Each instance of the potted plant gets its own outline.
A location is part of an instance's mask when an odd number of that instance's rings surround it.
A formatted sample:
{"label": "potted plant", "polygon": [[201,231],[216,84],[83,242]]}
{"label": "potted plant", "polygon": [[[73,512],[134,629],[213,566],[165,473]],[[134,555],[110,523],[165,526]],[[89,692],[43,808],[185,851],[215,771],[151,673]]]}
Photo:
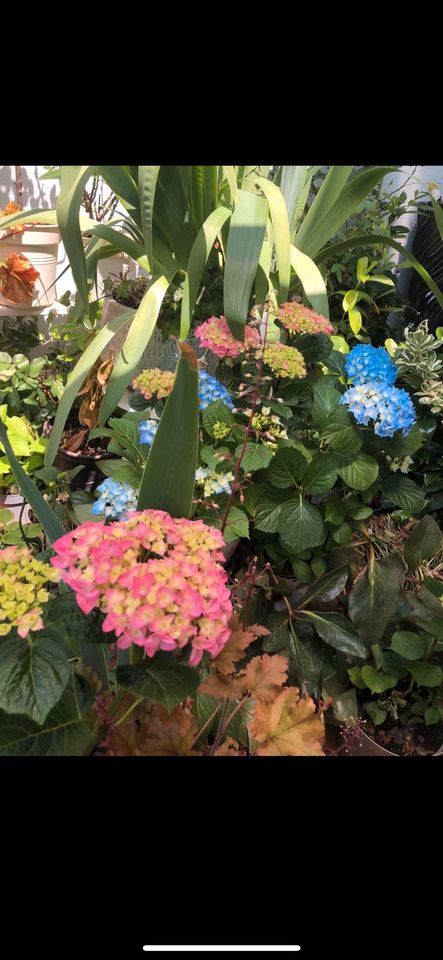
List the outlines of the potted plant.
{"label": "potted plant", "polygon": [[[24,222],[9,224],[0,234],[0,305],[15,313],[38,313],[51,305],[55,298],[55,285],[60,237],[58,226],[35,222],[29,223]],[[16,166],[16,183],[17,203],[11,201],[0,213],[0,228],[2,219],[18,213],[23,209],[22,200],[22,191],[21,168]]]}

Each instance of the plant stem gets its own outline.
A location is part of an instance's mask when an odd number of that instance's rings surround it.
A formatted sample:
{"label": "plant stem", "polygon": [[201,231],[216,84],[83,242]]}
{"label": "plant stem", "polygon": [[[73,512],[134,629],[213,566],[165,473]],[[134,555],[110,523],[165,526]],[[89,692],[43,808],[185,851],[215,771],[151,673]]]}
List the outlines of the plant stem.
{"label": "plant stem", "polygon": [[215,753],[220,743],[224,729],[224,725],[227,712],[228,708],[229,701],[225,698],[223,705],[219,728],[217,732],[216,737],[210,751],[209,756],[214,756]]}
{"label": "plant stem", "polygon": [[211,715],[199,731],[196,736],[193,742],[192,746],[193,748],[204,732],[213,720],[218,712],[220,708],[220,703],[218,703],[215,709]]}
{"label": "plant stem", "polygon": [[266,306],[263,312],[262,329],[264,325],[264,332],[262,340],[262,355],[258,365],[256,385],[252,401],[251,410],[240,454],[236,464],[235,472],[231,490],[227,503],[221,526],[221,533],[223,534],[225,529],[232,504],[239,485],[238,480],[241,464],[245,454],[246,448],[252,429],[252,422],[254,417],[255,411],[260,395],[260,389],[262,378],[264,361],[263,358],[263,351],[265,346],[266,340],[268,316],[268,310]]}
{"label": "plant stem", "polygon": [[127,718],[139,704],[143,701],[144,697],[140,697],[132,703],[130,707],[116,723],[115,726],[118,726],[124,722]]}

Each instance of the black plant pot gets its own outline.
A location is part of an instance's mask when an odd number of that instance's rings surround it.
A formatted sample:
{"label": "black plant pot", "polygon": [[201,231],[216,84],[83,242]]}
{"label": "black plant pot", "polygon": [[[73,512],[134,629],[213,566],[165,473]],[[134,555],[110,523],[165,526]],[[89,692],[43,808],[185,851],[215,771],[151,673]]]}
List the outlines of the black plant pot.
{"label": "black plant pot", "polygon": [[[103,454],[99,454],[95,457],[67,451],[63,447],[59,447],[54,463],[61,471],[70,471],[79,466],[83,467],[81,468],[70,481],[71,490],[82,489],[88,492],[92,492],[95,488],[107,476],[101,470],[99,464],[103,458]],[[108,455],[108,459],[112,459],[112,455]]]}

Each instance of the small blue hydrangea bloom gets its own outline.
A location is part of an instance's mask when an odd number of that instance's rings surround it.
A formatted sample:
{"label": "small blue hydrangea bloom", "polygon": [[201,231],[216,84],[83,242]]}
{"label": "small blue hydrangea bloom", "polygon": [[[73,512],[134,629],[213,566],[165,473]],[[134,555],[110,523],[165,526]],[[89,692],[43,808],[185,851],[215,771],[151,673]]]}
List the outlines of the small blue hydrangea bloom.
{"label": "small blue hydrangea bloom", "polygon": [[340,404],[345,404],[354,416],[358,423],[368,425],[369,421],[373,420],[375,434],[382,437],[392,437],[397,430],[401,430],[405,436],[416,422],[416,415],[411,398],[405,390],[375,381],[352,386],[340,399]]}
{"label": "small blue hydrangea bloom", "polygon": [[214,377],[209,374],[204,370],[199,370],[199,386],[200,408],[203,411],[212,401],[220,400],[232,410],[234,405],[227,389]]}
{"label": "small blue hydrangea bloom", "polygon": [[377,381],[389,385],[394,384],[398,374],[397,368],[390,357],[386,349],[382,347],[375,348],[367,344],[359,344],[351,350],[347,357],[344,365],[348,378],[353,380],[355,384]]}
{"label": "small blue hydrangea bloom", "polygon": [[151,419],[140,422],[138,427],[139,431],[140,443],[151,446],[153,442],[160,421]]}
{"label": "small blue hydrangea bloom", "polygon": [[101,485],[97,487],[97,491],[100,495],[99,499],[93,505],[91,509],[91,515],[103,514],[107,517],[111,517],[119,520],[125,519],[127,511],[136,510],[137,502],[137,496],[136,492],[129,484],[116,481],[111,478],[107,478]]}

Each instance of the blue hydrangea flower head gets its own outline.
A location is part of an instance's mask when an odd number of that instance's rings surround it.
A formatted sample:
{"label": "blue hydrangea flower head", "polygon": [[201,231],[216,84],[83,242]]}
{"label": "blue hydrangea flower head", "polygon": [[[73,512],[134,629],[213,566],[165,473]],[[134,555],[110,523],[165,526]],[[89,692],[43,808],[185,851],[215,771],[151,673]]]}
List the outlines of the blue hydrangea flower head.
{"label": "blue hydrangea flower head", "polygon": [[199,370],[199,387],[200,409],[203,410],[213,401],[220,400],[232,410],[234,405],[227,389],[214,377],[209,374],[204,370]]}
{"label": "blue hydrangea flower head", "polygon": [[139,432],[140,443],[151,446],[153,442],[160,421],[151,419],[149,420],[141,421],[138,428]]}
{"label": "blue hydrangea flower head", "polygon": [[127,483],[121,483],[108,477],[95,491],[100,494],[99,499],[94,503],[91,509],[91,514],[96,515],[103,514],[107,517],[111,517],[120,520],[126,518],[127,511],[135,510],[137,505],[137,495],[135,490]]}
{"label": "blue hydrangea flower head", "polygon": [[405,436],[416,422],[416,413],[410,396],[405,390],[375,381],[371,381],[349,388],[340,400],[340,404],[345,404],[354,416],[358,423],[368,425],[369,421],[373,421],[375,434],[382,437],[392,437],[397,430],[401,430]]}
{"label": "blue hydrangea flower head", "polygon": [[368,344],[359,344],[353,348],[347,356],[345,363],[345,368],[348,378],[353,380],[355,384],[377,381],[391,386],[396,380],[398,373],[397,368],[386,349],[383,347],[376,348]]}

